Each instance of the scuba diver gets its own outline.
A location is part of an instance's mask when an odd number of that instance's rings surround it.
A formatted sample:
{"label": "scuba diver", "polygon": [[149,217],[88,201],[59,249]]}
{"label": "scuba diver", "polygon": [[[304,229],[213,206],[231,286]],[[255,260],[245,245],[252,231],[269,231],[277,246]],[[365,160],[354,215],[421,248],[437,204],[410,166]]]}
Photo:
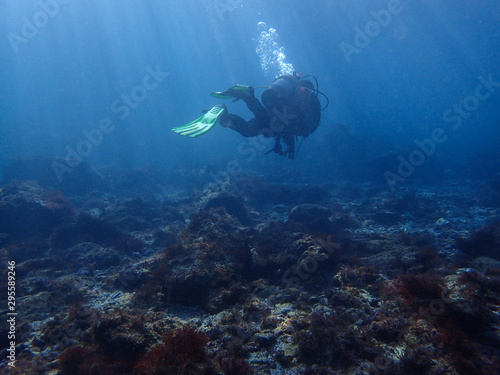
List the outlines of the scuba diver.
{"label": "scuba diver", "polygon": [[[254,88],[248,85],[236,85],[223,92],[213,92],[211,96],[221,99],[243,100],[255,117],[248,121],[239,116],[229,113],[224,104],[218,104],[201,117],[186,125],[171,129],[182,136],[197,137],[207,132],[218,122],[224,127],[233,129],[245,137],[254,137],[260,135],[270,138],[275,138],[274,148],[265,153],[275,152],[290,159],[295,159],[295,141],[300,136],[305,138],[315,131],[319,124],[322,110],[319,99],[317,94],[321,94],[329,101],[327,97],[319,91],[317,79],[311,75],[302,76],[295,74],[281,75],[263,92],[261,97],[262,103],[255,97]],[[311,81],[304,78],[313,77],[316,82],[316,89]],[[284,151],[281,142],[282,140],[287,147]]]}

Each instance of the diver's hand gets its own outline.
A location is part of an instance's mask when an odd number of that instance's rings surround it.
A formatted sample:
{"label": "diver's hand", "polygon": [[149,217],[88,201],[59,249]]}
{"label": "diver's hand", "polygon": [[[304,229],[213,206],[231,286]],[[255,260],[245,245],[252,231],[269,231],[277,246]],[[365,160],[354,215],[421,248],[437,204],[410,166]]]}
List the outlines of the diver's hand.
{"label": "diver's hand", "polygon": [[283,156],[284,154],[281,144],[281,139],[280,137],[276,137],[275,139],[275,143],[273,148],[267,152],[266,151],[266,155],[267,155],[272,152],[274,152],[278,154]]}
{"label": "diver's hand", "polygon": [[289,138],[285,140],[285,144],[287,145],[287,150],[283,151],[283,149],[281,143],[281,137],[276,137],[275,140],[275,144],[273,148],[266,153],[266,155],[272,152],[274,152],[282,156],[287,157],[292,160],[294,160],[295,156],[294,138]]}

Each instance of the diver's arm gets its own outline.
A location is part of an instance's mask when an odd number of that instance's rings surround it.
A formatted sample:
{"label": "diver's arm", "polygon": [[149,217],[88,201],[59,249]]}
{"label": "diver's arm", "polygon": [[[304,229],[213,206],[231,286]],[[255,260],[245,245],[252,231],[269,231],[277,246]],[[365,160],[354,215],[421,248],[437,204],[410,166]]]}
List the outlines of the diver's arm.
{"label": "diver's arm", "polygon": [[269,116],[269,112],[267,110],[253,94],[251,97],[246,99],[245,102],[247,106],[248,109],[258,118],[263,118],[264,116],[268,117]]}

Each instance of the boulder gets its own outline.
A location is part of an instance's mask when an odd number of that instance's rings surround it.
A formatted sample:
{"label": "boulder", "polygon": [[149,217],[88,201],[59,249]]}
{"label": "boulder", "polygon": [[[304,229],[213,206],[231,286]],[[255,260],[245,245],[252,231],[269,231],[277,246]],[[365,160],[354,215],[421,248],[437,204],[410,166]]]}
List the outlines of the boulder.
{"label": "boulder", "polygon": [[208,187],[203,193],[198,203],[201,210],[209,210],[215,208],[221,207],[225,209],[225,211],[239,220],[243,223],[249,222],[248,211],[245,205],[243,196],[240,193],[233,185],[226,183],[214,184]]}
{"label": "boulder", "polygon": [[92,242],[107,247],[112,247],[121,251],[128,252],[139,251],[145,244],[131,235],[118,229],[116,226],[108,222],[84,213],[78,215],[75,221],[62,226],[53,233],[50,239],[52,247],[56,249],[64,249],[72,247],[83,242]]}

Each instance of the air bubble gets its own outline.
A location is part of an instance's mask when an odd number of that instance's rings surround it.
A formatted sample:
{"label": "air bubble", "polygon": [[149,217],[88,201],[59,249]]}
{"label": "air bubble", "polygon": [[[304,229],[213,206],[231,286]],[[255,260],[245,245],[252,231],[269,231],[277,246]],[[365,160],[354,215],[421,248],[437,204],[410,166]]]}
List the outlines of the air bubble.
{"label": "air bubble", "polygon": [[275,28],[270,28],[266,31],[268,25],[264,22],[259,22],[257,26],[260,33],[257,42],[256,52],[259,56],[262,69],[267,76],[275,77],[286,74],[293,74],[294,70],[292,63],[285,63],[286,56],[284,48],[277,43],[279,36]]}

